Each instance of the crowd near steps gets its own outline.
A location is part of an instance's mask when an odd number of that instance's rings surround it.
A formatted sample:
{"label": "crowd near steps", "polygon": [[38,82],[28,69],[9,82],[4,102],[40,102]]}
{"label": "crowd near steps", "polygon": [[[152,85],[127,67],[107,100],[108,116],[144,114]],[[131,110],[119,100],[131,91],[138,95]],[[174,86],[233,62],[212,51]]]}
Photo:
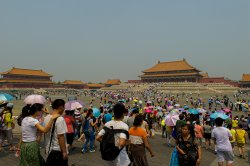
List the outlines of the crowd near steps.
{"label": "crowd near steps", "polygon": [[164,93],[198,93],[235,93],[240,89],[237,87],[221,83],[210,83],[206,84],[202,83],[182,82],[169,82],[167,83],[149,83],[135,84],[123,83],[120,85],[114,85],[110,87],[101,88],[103,89],[101,90],[112,91],[120,90],[143,91],[152,88],[157,91]]}

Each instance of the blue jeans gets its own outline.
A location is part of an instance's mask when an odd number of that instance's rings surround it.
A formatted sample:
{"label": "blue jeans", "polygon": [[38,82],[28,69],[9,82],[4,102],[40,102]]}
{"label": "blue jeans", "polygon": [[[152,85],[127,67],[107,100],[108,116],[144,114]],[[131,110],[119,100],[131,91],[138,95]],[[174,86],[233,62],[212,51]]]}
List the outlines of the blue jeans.
{"label": "blue jeans", "polygon": [[76,137],[80,138],[80,131],[82,124],[76,124],[75,129],[75,136],[73,137],[77,138]]}
{"label": "blue jeans", "polygon": [[82,148],[82,150],[86,152],[88,144],[90,144],[90,150],[94,150],[95,135],[96,134],[92,131],[88,132],[84,132],[86,141],[83,145]]}

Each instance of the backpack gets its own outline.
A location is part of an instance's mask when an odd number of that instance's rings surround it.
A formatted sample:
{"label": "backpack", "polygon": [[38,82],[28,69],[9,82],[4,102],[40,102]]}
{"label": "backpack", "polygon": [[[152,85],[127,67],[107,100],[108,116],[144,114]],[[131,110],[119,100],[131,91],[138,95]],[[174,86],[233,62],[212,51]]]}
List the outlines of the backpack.
{"label": "backpack", "polygon": [[105,134],[103,136],[102,140],[100,144],[100,149],[102,157],[102,159],[107,161],[111,161],[117,158],[117,157],[120,153],[120,151],[124,148],[119,149],[116,145],[115,147],[115,134],[119,133],[123,133],[126,134],[128,140],[129,136],[129,135],[128,131],[121,129],[113,129],[112,125],[111,128],[111,129],[105,126],[103,129],[105,130]]}

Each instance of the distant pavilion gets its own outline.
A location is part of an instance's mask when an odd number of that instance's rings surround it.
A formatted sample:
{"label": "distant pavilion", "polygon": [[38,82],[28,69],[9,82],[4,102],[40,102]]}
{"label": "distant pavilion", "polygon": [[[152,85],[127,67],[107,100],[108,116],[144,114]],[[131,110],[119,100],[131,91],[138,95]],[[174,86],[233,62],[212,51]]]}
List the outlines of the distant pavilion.
{"label": "distant pavilion", "polygon": [[202,75],[200,74],[200,70],[197,69],[192,66],[184,59],[179,61],[165,62],[160,62],[160,61],[154,66],[148,69],[143,71],[144,74],[140,76],[142,82],[198,82],[201,77],[202,79]]}
{"label": "distant pavilion", "polygon": [[91,84],[87,84],[88,89],[90,89],[94,90],[103,88],[106,86],[103,84],[95,84],[89,83]]}
{"label": "distant pavilion", "polygon": [[106,87],[110,87],[114,85],[120,85],[121,83],[122,82],[118,79],[111,79],[107,80],[107,82],[105,84]]}
{"label": "distant pavilion", "polygon": [[242,80],[240,82],[240,86],[243,88],[250,88],[250,74],[243,74],[242,76]]}
{"label": "distant pavilion", "polygon": [[65,88],[74,89],[82,89],[87,88],[87,84],[83,82],[80,80],[66,80],[61,84],[63,84]]}
{"label": "distant pavilion", "polygon": [[13,67],[13,68],[5,72],[0,73],[1,74],[0,83],[0,88],[49,88],[53,86],[52,78],[53,76],[47,73],[42,70],[38,70],[26,69],[17,68]]}

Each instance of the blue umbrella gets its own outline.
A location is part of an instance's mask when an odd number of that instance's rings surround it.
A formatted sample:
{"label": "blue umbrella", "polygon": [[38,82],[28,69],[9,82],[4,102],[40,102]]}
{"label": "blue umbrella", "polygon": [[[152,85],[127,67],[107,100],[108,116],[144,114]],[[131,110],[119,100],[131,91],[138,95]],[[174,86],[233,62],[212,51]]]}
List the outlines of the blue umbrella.
{"label": "blue umbrella", "polygon": [[211,114],[210,117],[212,119],[220,118],[225,119],[223,120],[230,118],[228,116],[222,113],[214,112],[216,113]]}
{"label": "blue umbrella", "polygon": [[189,107],[187,106],[182,107],[185,109],[189,109]]}
{"label": "blue umbrella", "polygon": [[190,109],[187,111],[191,114],[196,114],[194,115],[199,114],[198,110],[194,109]]}
{"label": "blue umbrella", "polygon": [[99,109],[97,108],[92,108],[94,117],[97,118],[99,118],[101,114]]}
{"label": "blue umbrella", "polygon": [[6,93],[2,93],[1,95],[0,93],[0,100],[7,101],[13,100],[15,98],[11,95]]}

